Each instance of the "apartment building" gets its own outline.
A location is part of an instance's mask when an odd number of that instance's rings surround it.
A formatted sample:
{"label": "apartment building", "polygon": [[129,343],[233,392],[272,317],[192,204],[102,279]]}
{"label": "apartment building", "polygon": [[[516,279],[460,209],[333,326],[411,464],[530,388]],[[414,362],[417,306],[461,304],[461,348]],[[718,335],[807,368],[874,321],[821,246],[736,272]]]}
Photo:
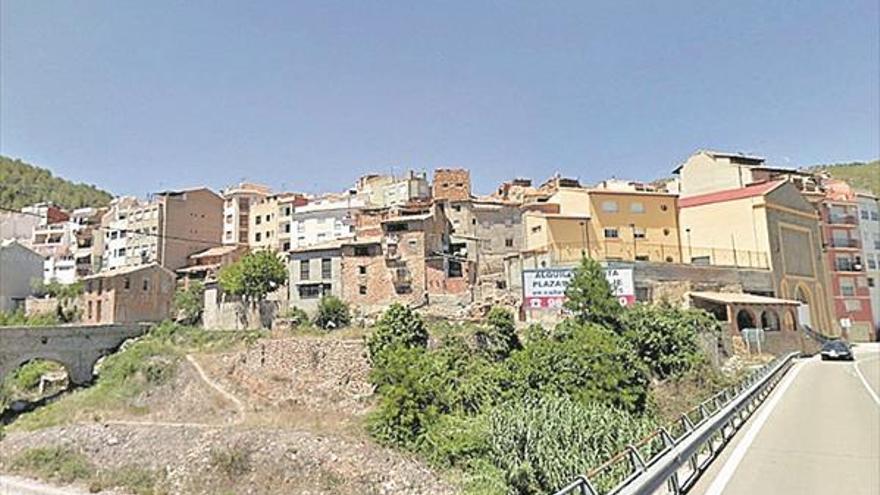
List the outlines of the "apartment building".
{"label": "apartment building", "polygon": [[40,218],[32,214],[0,210],[0,241],[5,240],[16,240],[26,244],[30,244],[34,229],[40,224]]}
{"label": "apartment building", "polygon": [[288,300],[291,305],[303,309],[312,315],[316,310],[321,297],[328,295],[332,295],[340,298],[344,297],[342,279],[342,251],[341,247],[344,241],[337,240],[321,244],[294,249],[290,252],[288,265],[289,269]]}
{"label": "apartment building", "polygon": [[249,246],[253,249],[269,249],[284,252],[289,251],[293,245],[293,215],[296,210],[308,204],[308,199],[304,195],[296,193],[283,193],[265,197],[252,204],[249,219]]}
{"label": "apartment building", "polygon": [[187,189],[155,193],[148,202],[141,202],[133,198],[125,198],[112,203],[109,211],[102,219],[104,234],[103,245],[102,270],[111,270],[148,264],[155,262],[170,270],[176,270],[187,265],[190,255],[221,244],[223,199],[205,186]]}
{"label": "apartment building", "polygon": [[403,205],[415,201],[426,201],[430,199],[431,192],[426,173],[420,173],[410,170],[401,176],[371,174],[359,178],[355,186],[357,194],[364,196],[369,206],[380,208]]}
{"label": "apartment building", "polygon": [[526,252],[546,252],[554,262],[568,262],[587,256],[600,260],[625,261],[682,262],[682,248],[679,235],[677,196],[635,183],[604,182],[593,188],[562,186],[544,202],[526,205],[523,220]]}
{"label": "apartment building", "polygon": [[367,201],[362,195],[350,194],[328,195],[312,199],[305,205],[295,208],[290,218],[290,241],[292,249],[324,243],[335,240],[353,237],[355,232],[356,217],[359,211],[367,206]]}
{"label": "apartment building", "polygon": [[223,234],[222,243],[228,245],[247,245],[250,240],[249,230],[251,205],[272,194],[271,189],[267,186],[251,183],[241,183],[236,186],[225,189],[221,192],[224,201],[223,210]]}
{"label": "apartment building", "polygon": [[868,289],[874,321],[874,337],[876,341],[880,336],[877,332],[880,328],[880,203],[875,195],[865,192],[857,192],[856,197],[858,205],[859,219],[859,226],[863,258],[866,268],[866,282]]}
{"label": "apartment building", "polygon": [[395,301],[406,303],[427,303],[432,296],[469,295],[469,290],[474,281],[474,269],[468,261],[450,254],[449,247],[449,222],[440,204],[423,207],[421,211],[389,209],[382,215],[374,215],[377,225],[376,229],[358,231],[358,237],[341,242],[342,270],[342,294],[345,299],[367,310],[380,309]]}

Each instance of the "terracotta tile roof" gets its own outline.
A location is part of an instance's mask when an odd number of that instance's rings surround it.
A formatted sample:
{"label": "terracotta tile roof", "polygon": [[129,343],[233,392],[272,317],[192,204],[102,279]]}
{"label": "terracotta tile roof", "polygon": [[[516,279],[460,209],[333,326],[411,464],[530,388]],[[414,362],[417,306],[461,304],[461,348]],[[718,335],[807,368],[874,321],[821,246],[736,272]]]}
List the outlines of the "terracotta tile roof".
{"label": "terracotta tile roof", "polygon": [[740,188],[719,191],[705,194],[697,195],[679,199],[679,208],[685,208],[748,198],[752,197],[761,196],[773,190],[785,182],[785,180],[776,180],[751,184],[747,186]]}

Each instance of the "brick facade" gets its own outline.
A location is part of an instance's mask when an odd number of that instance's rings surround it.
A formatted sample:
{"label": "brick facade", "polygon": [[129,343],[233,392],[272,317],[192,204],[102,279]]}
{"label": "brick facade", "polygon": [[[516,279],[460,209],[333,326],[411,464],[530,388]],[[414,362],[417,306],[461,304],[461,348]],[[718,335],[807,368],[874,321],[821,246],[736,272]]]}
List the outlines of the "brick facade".
{"label": "brick facade", "polygon": [[435,169],[432,188],[432,196],[435,201],[461,201],[470,199],[471,195],[471,186],[469,169]]}

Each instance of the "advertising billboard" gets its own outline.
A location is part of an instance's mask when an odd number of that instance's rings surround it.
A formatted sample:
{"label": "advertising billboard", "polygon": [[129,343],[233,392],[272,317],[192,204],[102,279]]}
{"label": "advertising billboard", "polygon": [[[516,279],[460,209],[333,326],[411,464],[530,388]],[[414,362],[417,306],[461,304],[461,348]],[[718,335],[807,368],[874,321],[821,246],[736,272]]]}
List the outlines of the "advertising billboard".
{"label": "advertising billboard", "polygon": [[[574,272],[574,268],[548,268],[546,269],[529,269],[523,270],[523,303],[525,308],[532,309],[560,309],[565,299],[565,291]],[[612,292],[618,299],[621,305],[626,306],[634,304],[635,300],[635,293],[632,268],[620,268],[606,267],[605,272],[606,278],[611,286]]]}

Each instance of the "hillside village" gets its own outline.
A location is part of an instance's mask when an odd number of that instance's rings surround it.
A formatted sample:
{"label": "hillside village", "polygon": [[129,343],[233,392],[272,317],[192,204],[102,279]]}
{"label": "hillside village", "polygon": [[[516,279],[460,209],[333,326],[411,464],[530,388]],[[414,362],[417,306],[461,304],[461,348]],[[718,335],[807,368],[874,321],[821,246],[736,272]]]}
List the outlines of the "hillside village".
{"label": "hillside village", "polygon": [[[541,183],[515,177],[487,195],[474,194],[468,169],[436,169],[432,175],[411,171],[399,176],[365,174],[349,190],[319,195],[274,190],[259,184],[241,183],[218,192],[202,186],[154,192],[148,198],[116,197],[108,205],[66,210],[48,202],[0,212],[1,311],[52,312],[58,302],[36,290],[35,282],[82,285],[75,304],[82,323],[120,323],[171,318],[174,290],[198,282],[204,289],[204,327],[223,329],[268,327],[295,307],[313,315],[324,296],[336,296],[367,321],[395,301],[443,318],[479,319],[492,305],[507,305],[523,323],[559,321],[563,291],[570,269],[584,256],[603,262],[622,304],[667,302],[708,310],[733,331],[751,328],[786,332],[805,326],[825,335],[843,335],[855,341],[876,340],[880,314],[880,230],[877,197],[821,172],[776,167],[757,155],[698,150],[673,171],[673,179],[653,183],[610,179],[591,185],[558,174]],[[288,267],[288,282],[271,293],[257,315],[242,315],[236,298],[218,285],[218,273],[252,251],[275,251]]]}

